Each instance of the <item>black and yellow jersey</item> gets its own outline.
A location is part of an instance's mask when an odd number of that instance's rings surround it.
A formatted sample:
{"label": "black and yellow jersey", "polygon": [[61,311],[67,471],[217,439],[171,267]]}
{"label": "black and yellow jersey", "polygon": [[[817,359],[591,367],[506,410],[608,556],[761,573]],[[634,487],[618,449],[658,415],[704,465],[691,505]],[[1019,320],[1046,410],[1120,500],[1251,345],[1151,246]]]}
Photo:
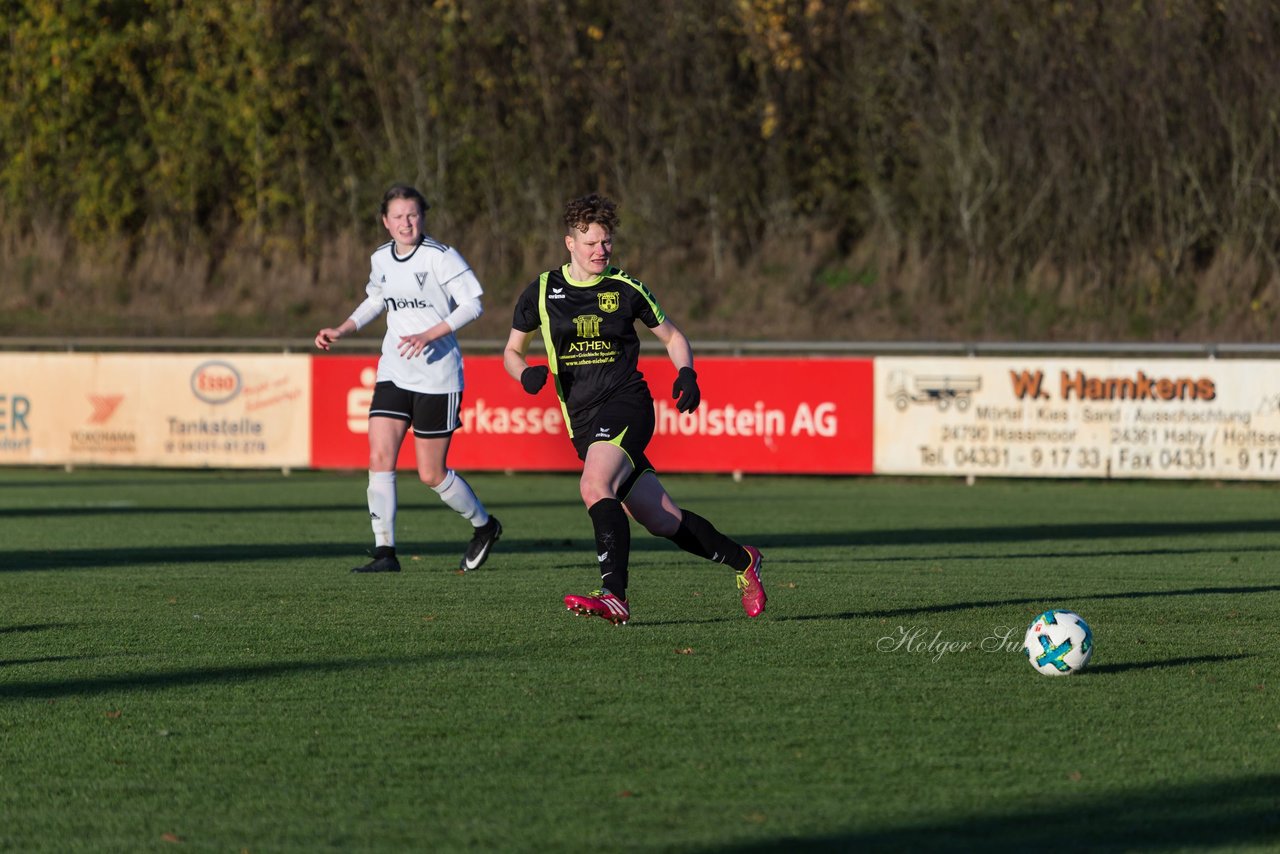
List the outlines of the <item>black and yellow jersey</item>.
{"label": "black and yellow jersey", "polygon": [[547,271],[530,283],[517,300],[512,327],[526,333],[541,328],[548,355],[549,363],[571,436],[591,422],[600,405],[619,396],[632,395],[652,401],[645,379],[637,367],[640,345],[634,322],[638,319],[651,329],[665,321],[665,314],[647,287],[615,266],[589,281],[575,281],[568,276],[568,264],[557,270]]}

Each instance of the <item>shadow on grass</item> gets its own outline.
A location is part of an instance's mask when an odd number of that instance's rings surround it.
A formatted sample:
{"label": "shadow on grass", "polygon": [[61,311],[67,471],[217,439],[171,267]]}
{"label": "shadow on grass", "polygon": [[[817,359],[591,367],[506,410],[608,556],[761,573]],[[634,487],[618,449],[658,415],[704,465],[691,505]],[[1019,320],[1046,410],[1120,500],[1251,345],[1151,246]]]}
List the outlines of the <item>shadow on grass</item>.
{"label": "shadow on grass", "polygon": [[154,487],[188,487],[207,489],[215,485],[233,487],[239,485],[277,485],[289,482],[279,473],[263,474],[246,471],[218,471],[196,476],[169,469],[149,469],[128,468],[120,470],[120,476],[112,476],[101,471],[89,478],[80,474],[59,472],[40,478],[6,477],[0,472],[0,483],[7,489],[65,489],[78,493],[86,489],[101,487],[119,488]]}
{"label": "shadow on grass", "polygon": [[1240,660],[1255,657],[1247,654],[1235,654],[1233,655],[1214,655],[1182,657],[1154,661],[1091,665],[1080,675],[1099,674],[1107,675],[1120,673],[1216,663]]}
{"label": "shadow on grass", "polygon": [[1280,584],[1268,585],[1198,587],[1172,590],[1138,591],[1092,594],[1074,594],[1069,597],[1057,597],[1050,595],[994,600],[979,600],[888,609],[785,615],[774,617],[777,621],[810,621],[890,618],[971,610],[975,609],[1033,605],[1039,608],[1047,601],[1069,598],[1072,602],[1123,599],[1160,598],[1182,596],[1257,594],[1280,592]]}
{"label": "shadow on grass", "polygon": [[98,658],[98,656],[84,655],[78,655],[76,656],[51,656],[21,659],[0,659],[0,667],[52,663],[81,660],[90,660]]}
{"label": "shadow on grass", "polygon": [[846,540],[850,546],[945,544],[978,543],[982,544],[1063,540],[1085,541],[1136,538],[1163,539],[1228,534],[1280,534],[1280,526],[1272,519],[1239,519],[1215,521],[1123,522],[1090,522],[1045,525],[973,526],[941,528],[920,528],[889,531],[872,531],[855,533]]}
{"label": "shadow on grass", "polygon": [[[1274,546],[1204,546],[1200,539],[1209,535],[1280,533],[1280,525],[1271,520],[1232,520],[1215,522],[1084,523],[1063,525],[985,526],[840,533],[771,533],[742,538],[761,547],[798,549],[846,547],[852,550],[849,562],[886,563],[911,560],[930,561],[1002,559],[1091,558],[1121,555],[1165,555],[1280,551],[1280,538]],[[367,554],[364,543],[310,542],[306,543],[29,550],[0,551],[0,571],[121,566],[162,563],[198,563],[325,558],[341,563]],[[1155,538],[1166,542],[1185,537],[1192,538],[1184,548],[1172,547],[1126,550],[1030,552],[1012,554],[861,557],[858,548],[978,543],[990,546],[1018,542],[1112,540],[1126,538]],[[211,517],[284,513],[357,512],[353,505],[316,505],[217,507],[92,507],[5,511],[5,517],[21,516],[122,514],[153,517],[157,513],[207,514]],[[568,548],[592,549],[589,524],[584,513],[574,537],[504,537],[499,551],[523,554]],[[444,537],[421,543],[404,536],[401,553],[454,556],[466,544],[466,527],[456,524]],[[640,534],[633,540],[633,553],[678,553],[665,538]],[[425,512],[451,514],[447,507],[434,502],[422,504],[404,502],[399,510],[403,517]],[[576,499],[560,501],[535,500],[507,506],[544,509],[578,504]]]}
{"label": "shadow on grass", "polygon": [[743,618],[740,614],[732,618],[724,617],[712,617],[693,619],[671,620],[644,620],[628,622],[626,628],[633,631],[642,630],[646,628],[657,627],[701,625],[720,623],[741,622]]}
{"label": "shadow on grass", "polygon": [[[837,532],[750,532],[737,530],[731,518],[717,523],[727,534],[764,549],[799,549],[845,547],[853,550],[876,547],[974,544],[988,546],[1016,543],[1067,541],[1086,543],[1099,540],[1152,539],[1169,543],[1186,538],[1199,541],[1208,536],[1270,534],[1276,537],[1274,546],[1256,545],[1224,546],[1207,549],[1199,542],[1184,547],[1172,546],[1124,551],[1111,549],[1090,553],[1071,551],[1010,553],[997,549],[998,556],[1028,558],[1098,556],[1117,554],[1183,554],[1207,551],[1280,551],[1280,522],[1273,520],[1226,520],[1211,522],[1132,522],[1035,525],[949,527]],[[862,557],[855,552],[849,559],[868,562],[890,562],[910,560],[953,560],[953,555],[893,556]],[[647,547],[671,547],[664,540],[638,532],[632,549],[643,550]],[[960,556],[964,559],[990,559],[995,554]]]}
{"label": "shadow on grass", "polygon": [[[335,513],[365,515],[367,510],[356,495],[352,502],[297,504],[227,504],[205,505],[170,504],[160,505],[124,499],[115,500],[89,501],[74,506],[6,508],[1,511],[4,519],[46,519],[143,515],[150,517],[174,515],[255,516],[262,515]],[[576,496],[572,499],[542,499],[502,503],[502,509],[519,509],[523,508],[543,510],[582,506]],[[451,513],[447,505],[429,498],[420,501],[402,498],[398,506],[398,513],[440,512]]]}
{"label": "shadow on grass", "polygon": [[[149,567],[168,564],[216,564],[230,566],[235,564],[280,561],[320,560],[344,572],[367,561],[373,545],[348,541],[330,542],[295,543],[93,548],[35,550],[0,550],[0,573],[15,571],[102,569],[118,567]],[[413,571],[412,557],[442,558],[441,567],[432,566],[431,571],[455,568],[469,538],[459,526],[455,538],[419,544],[403,536],[397,550],[406,571]],[[494,566],[500,555],[530,554],[560,552],[570,549],[580,549],[584,555],[583,566],[589,566],[592,544],[585,538],[578,542],[567,540],[522,540],[504,536],[494,551]]]}
{"label": "shadow on grass", "polygon": [[340,660],[316,662],[284,662],[252,666],[196,668],[166,672],[127,674],[90,678],[0,683],[0,700],[31,698],[47,699],[74,696],[85,696],[122,691],[151,691],[190,686],[245,682],[304,673],[320,673],[411,664],[420,665],[429,660],[456,661],[501,655],[502,651],[462,651],[430,656]]}
{"label": "shadow on grass", "polygon": [[1023,852],[1058,846],[1089,852],[1188,850],[1214,850],[1227,847],[1266,846],[1280,842],[1280,774],[1261,774],[1200,783],[1172,784],[1128,791],[1081,794],[1081,783],[1072,783],[1048,769],[1043,784],[1042,806],[1021,811],[991,812],[945,821],[924,821],[911,825],[807,837],[783,837],[750,844],[710,847],[702,850],[727,854],[753,854],[757,852],[938,852],[942,851]]}
{"label": "shadow on grass", "polygon": [[40,632],[71,627],[75,624],[63,623],[49,623],[47,624],[37,624],[15,625],[6,626],[0,625],[0,635],[17,633],[36,632]]}
{"label": "shadow on grass", "polygon": [[[302,543],[41,550],[0,550],[0,571],[15,570],[89,568],[164,563],[200,563],[325,558],[340,563],[364,557],[368,552],[361,543],[310,542]],[[1092,551],[967,555],[930,555],[915,557],[866,557],[850,555],[849,563],[935,562],[964,560],[1069,558],[1073,559],[1118,556],[1267,552],[1280,551],[1280,541],[1275,547],[1235,546]],[[772,548],[799,548],[880,545],[917,545],[928,542],[948,542],[933,532],[863,534],[856,537],[796,534],[766,535],[748,540],[767,551]],[[569,549],[592,550],[588,522],[584,522],[579,537],[504,538],[496,553],[528,554]],[[401,554],[455,556],[465,544],[465,530],[459,529],[454,537],[419,543],[402,536]],[[1038,529],[956,529],[957,541],[993,543],[1008,542]],[[1186,531],[1182,525],[1170,525],[1161,536],[1189,533],[1238,533],[1252,530],[1274,532],[1275,523],[1234,523],[1196,526],[1194,531]],[[668,541],[660,537],[640,535],[633,540],[632,554],[663,553],[680,554]],[[1098,534],[1102,537],[1152,536],[1148,525],[1132,527],[1132,533]],[[1060,526],[1044,539],[1060,539],[1068,536]],[[295,507],[285,512],[316,512],[320,507]],[[1069,535],[1083,537],[1093,526],[1082,526]],[[401,507],[401,514],[441,508],[419,508]],[[279,512],[279,508],[251,508],[246,512]],[[222,509],[208,509],[211,515],[224,515]],[[128,512],[153,513],[149,508]],[[1113,526],[1118,530],[1130,530],[1130,526]],[[544,501],[530,506],[546,507]]]}
{"label": "shadow on grass", "polygon": [[933,563],[999,560],[1003,561],[1055,559],[1090,559],[1124,557],[1142,557],[1222,554],[1235,555],[1254,553],[1266,554],[1280,551],[1280,542],[1273,546],[1232,546],[1168,548],[1147,548],[1063,551],[1013,552],[1000,551],[966,554],[905,555],[895,556],[856,556],[849,559],[850,563],[875,564],[910,563]]}
{"label": "shadow on grass", "polygon": [[845,547],[854,550],[873,547],[884,547],[970,544],[992,546],[1014,543],[1065,541],[1085,543],[1103,540],[1152,539],[1169,543],[1184,539],[1201,540],[1206,536],[1269,534],[1277,537],[1273,546],[1255,545],[1205,547],[1199,542],[1184,547],[1171,545],[1154,548],[1129,550],[1029,552],[1016,554],[997,549],[996,554],[968,555],[877,556],[863,557],[855,552],[849,559],[871,563],[917,560],[989,559],[997,555],[1002,558],[1093,557],[1120,554],[1192,554],[1206,552],[1280,551],[1280,523],[1274,520],[1245,519],[1208,522],[1129,522],[994,526],[973,525],[964,527],[928,528],[816,533],[792,532],[749,533],[735,531],[730,519],[721,525],[726,532],[761,548],[791,548],[795,549]]}

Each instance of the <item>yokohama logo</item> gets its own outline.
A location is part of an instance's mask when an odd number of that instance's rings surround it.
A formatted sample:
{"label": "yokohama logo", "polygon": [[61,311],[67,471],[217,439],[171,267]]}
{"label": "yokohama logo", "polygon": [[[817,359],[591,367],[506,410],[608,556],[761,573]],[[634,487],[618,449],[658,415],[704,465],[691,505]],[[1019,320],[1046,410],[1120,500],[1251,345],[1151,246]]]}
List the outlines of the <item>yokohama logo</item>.
{"label": "yokohama logo", "polygon": [[89,419],[90,424],[103,424],[110,420],[116,410],[124,399],[124,395],[89,395],[88,398],[93,409],[92,413]]}

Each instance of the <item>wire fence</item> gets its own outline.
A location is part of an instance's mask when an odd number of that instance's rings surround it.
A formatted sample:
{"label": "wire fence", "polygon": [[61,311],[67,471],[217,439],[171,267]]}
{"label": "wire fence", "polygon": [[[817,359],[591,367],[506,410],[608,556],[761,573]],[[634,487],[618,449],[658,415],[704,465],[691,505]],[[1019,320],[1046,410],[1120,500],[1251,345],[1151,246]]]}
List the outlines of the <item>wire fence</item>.
{"label": "wire fence", "polygon": [[[1280,343],[1065,342],[929,341],[741,341],[694,340],[695,354],[739,356],[763,355],[858,356],[894,355],[986,356],[999,355],[1119,357],[1236,358],[1280,358]],[[244,338],[222,337],[179,338],[63,337],[17,337],[0,337],[0,351],[73,352],[244,352],[313,353],[316,349],[312,338]],[[381,351],[381,336],[368,336],[341,341],[332,352],[375,353]],[[480,354],[502,353],[506,341],[496,339],[462,339],[464,352]],[[642,341],[642,350],[661,352],[662,346],[658,341]],[[541,336],[534,336],[532,347],[542,348]]]}

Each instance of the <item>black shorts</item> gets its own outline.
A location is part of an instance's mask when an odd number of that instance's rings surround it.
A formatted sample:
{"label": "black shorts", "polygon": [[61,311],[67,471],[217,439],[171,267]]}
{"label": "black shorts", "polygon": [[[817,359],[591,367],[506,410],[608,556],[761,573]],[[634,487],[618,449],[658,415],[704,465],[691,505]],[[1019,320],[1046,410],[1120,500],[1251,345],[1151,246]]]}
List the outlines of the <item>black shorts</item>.
{"label": "black shorts", "polygon": [[655,415],[652,401],[647,398],[628,398],[613,399],[599,408],[591,422],[574,427],[573,443],[580,459],[584,460],[590,446],[599,442],[605,442],[617,446],[625,453],[632,465],[632,471],[619,487],[618,494],[621,499],[625,499],[641,475],[655,468],[644,453],[655,431]]}
{"label": "black shorts", "polygon": [[369,411],[369,416],[387,417],[407,422],[412,426],[415,437],[424,438],[450,435],[460,427],[461,392],[442,394],[432,394],[409,391],[400,388],[390,381],[381,381],[376,384]]}

